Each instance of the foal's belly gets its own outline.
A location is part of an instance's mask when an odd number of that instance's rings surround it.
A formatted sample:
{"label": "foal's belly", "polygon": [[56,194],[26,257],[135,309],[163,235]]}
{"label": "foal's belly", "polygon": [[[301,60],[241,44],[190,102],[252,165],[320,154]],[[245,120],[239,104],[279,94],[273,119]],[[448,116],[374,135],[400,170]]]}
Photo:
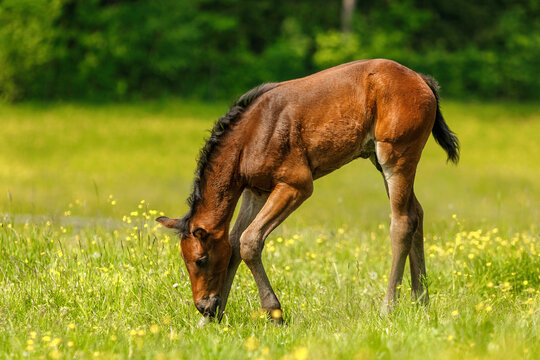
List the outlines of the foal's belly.
{"label": "foal's belly", "polygon": [[307,142],[307,154],[314,179],[321,177],[339,168],[353,160],[360,157],[367,158],[375,151],[374,141],[370,129],[366,129],[362,125],[354,121],[346,120],[331,123],[310,134],[311,136]]}

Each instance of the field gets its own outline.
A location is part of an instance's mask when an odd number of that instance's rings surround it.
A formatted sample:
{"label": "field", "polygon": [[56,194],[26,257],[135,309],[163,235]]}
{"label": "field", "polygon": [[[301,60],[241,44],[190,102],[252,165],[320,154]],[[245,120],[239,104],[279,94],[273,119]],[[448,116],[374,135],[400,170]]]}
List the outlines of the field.
{"label": "field", "polygon": [[247,267],[241,264],[223,322],[198,329],[196,325],[200,317],[192,302],[189,279],[179,252],[178,240],[171,232],[158,228],[152,219],[160,214],[178,217],[184,214],[198,150],[211,123],[226,111],[227,105],[168,100],[133,104],[38,104],[0,105],[0,358],[155,359],[330,359],[449,359],[453,358],[496,359],[539,359],[540,351],[540,104],[443,102],[443,114],[462,142],[462,160],[457,167],[445,164],[445,153],[430,138],[417,172],[416,193],[425,210],[425,243],[431,304],[426,308],[410,302],[410,276],[406,273],[397,310],[385,317],[378,315],[390,269],[389,208],[381,177],[369,161],[358,160],[316,182],[314,195],[267,239],[263,262],[284,309],[285,326],[275,327],[260,313],[256,287]]}

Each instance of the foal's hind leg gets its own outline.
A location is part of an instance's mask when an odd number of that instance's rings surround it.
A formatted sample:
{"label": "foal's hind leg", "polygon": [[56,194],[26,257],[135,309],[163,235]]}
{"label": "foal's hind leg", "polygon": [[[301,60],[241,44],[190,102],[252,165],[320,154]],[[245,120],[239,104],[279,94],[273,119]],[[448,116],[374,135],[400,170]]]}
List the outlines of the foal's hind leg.
{"label": "foal's hind leg", "polygon": [[415,154],[406,155],[403,151],[396,151],[394,145],[389,143],[379,142],[377,145],[377,156],[381,164],[384,176],[387,183],[389,197],[392,215],[391,216],[390,231],[392,254],[392,263],[386,296],[383,305],[382,313],[388,311],[396,300],[397,294],[397,287],[401,284],[402,280],[407,256],[411,249],[413,235],[417,228],[418,222],[418,215],[416,209],[416,202],[414,201],[413,186],[416,167],[419,157]]}
{"label": "foal's hind leg", "polygon": [[240,248],[240,238],[242,234],[259,212],[265,203],[268,196],[262,195],[257,195],[248,189],[243,191],[243,194],[241,206],[234,226],[229,236],[229,240],[232,248],[232,253],[228,268],[224,286],[222,293],[222,303],[219,310],[218,317],[218,321],[222,318],[227,302],[230,291],[236,272],[241,261]]}
{"label": "foal's hind leg", "polygon": [[[424,288],[424,284],[426,275],[426,270],[424,254],[423,223],[423,210],[419,202],[412,191],[411,197],[412,195],[416,213],[418,219],[416,228],[413,233],[411,247],[409,254],[409,258],[411,275],[412,295],[415,300],[421,300],[422,303],[427,304],[429,300],[427,288]],[[381,173],[383,177],[385,187],[388,197],[389,195],[389,190],[387,181],[382,168],[375,154],[374,154],[369,158],[372,162]]]}
{"label": "foal's hind leg", "polygon": [[423,210],[414,193],[412,195],[415,205],[416,213],[418,218],[418,222],[416,230],[413,235],[411,249],[409,255],[412,291],[414,299],[426,304],[428,303],[429,299],[427,287],[424,287],[426,278],[426,270],[424,252],[423,225]]}
{"label": "foal's hind leg", "polygon": [[[264,245],[264,241],[271,231],[275,228],[306,199],[311,195],[312,189],[312,184],[310,181],[306,186],[299,188],[283,183],[276,185],[262,209],[253,221],[243,233],[240,240],[240,253],[242,258],[252,273],[257,285],[262,308],[272,314],[272,310],[281,309],[281,305],[272,288],[264,268],[261,257],[261,253]],[[279,323],[281,322],[281,312],[275,320]]]}

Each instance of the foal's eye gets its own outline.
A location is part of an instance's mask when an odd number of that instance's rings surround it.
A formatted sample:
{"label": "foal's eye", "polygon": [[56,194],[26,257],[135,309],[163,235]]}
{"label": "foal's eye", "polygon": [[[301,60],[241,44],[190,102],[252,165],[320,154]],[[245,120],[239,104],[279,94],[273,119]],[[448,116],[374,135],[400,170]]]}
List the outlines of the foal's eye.
{"label": "foal's eye", "polygon": [[196,260],[196,265],[201,268],[207,265],[208,261],[208,256],[204,256]]}

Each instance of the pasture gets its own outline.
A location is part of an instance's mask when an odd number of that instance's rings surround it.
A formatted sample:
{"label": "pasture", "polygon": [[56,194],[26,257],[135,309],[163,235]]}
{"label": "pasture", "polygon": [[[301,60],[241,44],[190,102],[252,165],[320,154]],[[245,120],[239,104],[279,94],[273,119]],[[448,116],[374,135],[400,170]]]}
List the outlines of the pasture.
{"label": "pasture", "polygon": [[442,102],[442,113],[461,141],[462,157],[458,166],[445,165],[446,153],[430,137],[418,169],[415,192],[423,206],[426,257],[431,303],[427,308],[411,303],[407,269],[397,310],[385,318],[379,315],[390,267],[389,207],[381,176],[369,161],[360,159],[315,182],[314,195],[268,238],[264,253],[265,267],[284,309],[285,327],[274,327],[261,312],[255,283],[244,264],[239,269],[223,321],[198,330],[196,326],[200,316],[193,304],[187,272],[180,256],[178,238],[152,221],[163,212],[169,216],[181,216],[185,211],[197,154],[213,121],[227,111],[227,103],[208,104],[170,99],[157,102],[94,105],[77,103],[0,105],[0,358],[157,359],[223,358],[228,359],[411,359],[422,358],[535,359],[540,357],[540,143],[540,104]]}

